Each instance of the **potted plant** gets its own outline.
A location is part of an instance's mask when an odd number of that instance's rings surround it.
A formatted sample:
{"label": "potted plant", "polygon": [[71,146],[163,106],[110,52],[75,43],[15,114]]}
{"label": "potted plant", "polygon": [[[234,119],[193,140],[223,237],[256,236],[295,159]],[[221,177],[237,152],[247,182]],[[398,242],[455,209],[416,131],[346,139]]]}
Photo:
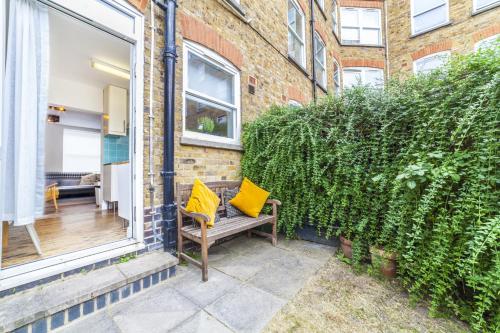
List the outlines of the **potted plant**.
{"label": "potted plant", "polygon": [[343,253],[346,258],[352,259],[352,241],[348,239],[341,235],[339,238],[340,238],[340,245]]}
{"label": "potted plant", "polygon": [[371,258],[372,266],[379,269],[382,275],[388,278],[393,278],[396,276],[397,258],[397,253],[389,251],[377,246],[371,246],[370,249]]}

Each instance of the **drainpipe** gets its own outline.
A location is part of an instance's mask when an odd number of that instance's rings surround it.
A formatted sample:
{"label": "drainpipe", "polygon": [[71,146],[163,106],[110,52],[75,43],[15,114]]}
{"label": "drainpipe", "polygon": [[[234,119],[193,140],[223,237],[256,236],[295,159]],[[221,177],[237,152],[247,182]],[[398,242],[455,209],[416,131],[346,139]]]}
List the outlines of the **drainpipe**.
{"label": "drainpipe", "polygon": [[315,51],[314,42],[315,26],[314,5],[314,0],[310,0],[310,24],[311,34],[312,56],[312,84],[313,100],[316,104],[317,96],[317,90],[316,92],[317,86],[316,78],[315,57]]}
{"label": "drainpipe", "polygon": [[152,219],[152,223],[154,243],[155,243],[159,240],[162,241],[162,237],[157,233],[157,222],[155,218],[156,210],[154,203],[155,193],[155,181],[154,177],[155,173],[154,168],[154,119],[155,119],[153,110],[154,90],[154,57],[156,45],[155,42],[155,7],[154,2],[152,2],[150,8],[151,23],[150,26],[151,35],[149,77],[150,81],[149,90],[149,162],[149,174],[150,182],[149,186],[150,200],[150,212]]}
{"label": "drainpipe", "polygon": [[165,71],[164,80],[164,137],[163,160],[163,167],[161,174],[163,181],[163,242],[164,250],[173,253],[176,248],[176,207],[174,199],[174,137],[175,105],[174,101],[175,93],[175,66],[177,57],[175,40],[176,30],[176,9],[177,5],[176,0],[154,0],[164,11],[165,24],[164,31],[165,46],[163,52],[163,58]]}

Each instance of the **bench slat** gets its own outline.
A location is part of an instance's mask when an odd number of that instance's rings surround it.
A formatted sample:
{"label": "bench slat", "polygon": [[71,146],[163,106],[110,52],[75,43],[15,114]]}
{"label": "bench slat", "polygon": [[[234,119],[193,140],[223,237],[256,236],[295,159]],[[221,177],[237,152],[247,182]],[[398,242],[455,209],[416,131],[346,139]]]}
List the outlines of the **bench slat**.
{"label": "bench slat", "polygon": [[[224,218],[213,227],[207,230],[207,240],[211,242],[224,237],[243,231],[254,228],[254,227],[271,222],[274,216],[268,215],[261,215],[257,218],[253,218],[244,216],[231,218],[230,219]],[[182,227],[182,232],[186,237],[191,238],[201,239],[201,228],[197,227],[190,226]]]}

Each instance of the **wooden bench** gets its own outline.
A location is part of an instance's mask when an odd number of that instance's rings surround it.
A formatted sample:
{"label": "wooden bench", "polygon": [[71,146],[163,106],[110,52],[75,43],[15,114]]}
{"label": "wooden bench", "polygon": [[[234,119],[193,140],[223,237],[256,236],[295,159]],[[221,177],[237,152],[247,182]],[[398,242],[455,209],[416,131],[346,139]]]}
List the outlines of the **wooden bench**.
{"label": "wooden bench", "polygon": [[[208,228],[206,223],[210,220],[207,215],[199,213],[191,213],[186,211],[185,206],[190,197],[193,185],[180,184],[176,184],[178,235],[178,257],[194,264],[202,270],[202,281],[208,281],[208,249],[219,239],[239,233],[243,231],[248,231],[249,236],[253,233],[257,235],[263,236],[271,239],[273,246],[277,245],[277,206],[281,204],[278,200],[268,199],[266,204],[272,204],[272,215],[260,214],[256,219],[245,215],[229,218],[225,217],[224,195],[224,191],[233,189],[240,186],[241,183],[236,181],[220,181],[204,183],[208,187],[218,195],[221,200],[220,206],[218,208],[218,213],[221,218],[212,228]],[[201,262],[187,255],[183,250],[184,240],[192,241],[201,245]],[[272,232],[271,234],[256,230],[251,229],[268,223],[272,225]],[[203,220],[203,223],[199,223],[194,219],[198,217]]]}

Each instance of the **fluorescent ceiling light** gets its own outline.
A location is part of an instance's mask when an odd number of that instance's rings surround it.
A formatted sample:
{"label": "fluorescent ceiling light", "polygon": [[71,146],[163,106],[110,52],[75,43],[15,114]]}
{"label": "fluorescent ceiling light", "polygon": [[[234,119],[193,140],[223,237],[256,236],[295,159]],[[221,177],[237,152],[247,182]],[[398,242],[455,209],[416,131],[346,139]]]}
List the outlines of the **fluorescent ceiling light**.
{"label": "fluorescent ceiling light", "polygon": [[97,59],[91,59],[91,67],[97,70],[98,70],[117,76],[125,79],[130,80],[130,72],[127,70]]}

